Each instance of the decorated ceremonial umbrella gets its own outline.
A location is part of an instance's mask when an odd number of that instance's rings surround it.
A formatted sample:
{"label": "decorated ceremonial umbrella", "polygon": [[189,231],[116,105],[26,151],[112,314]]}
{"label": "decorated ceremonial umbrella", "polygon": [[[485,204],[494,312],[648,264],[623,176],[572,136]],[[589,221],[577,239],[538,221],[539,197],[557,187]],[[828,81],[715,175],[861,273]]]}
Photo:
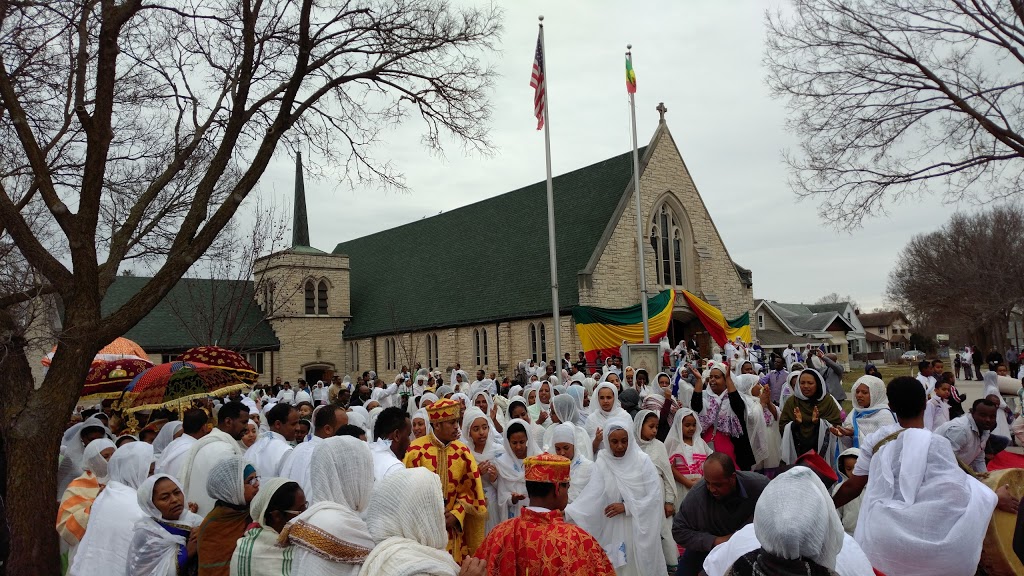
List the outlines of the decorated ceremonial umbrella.
{"label": "decorated ceremonial umbrella", "polygon": [[126,385],[139,375],[154,365],[147,360],[130,358],[121,360],[102,360],[94,362],[91,366],[80,394],[81,398],[79,402],[85,404],[97,400],[120,398]]}
{"label": "decorated ceremonial umbrella", "polygon": [[[112,342],[100,350],[93,359],[93,363],[104,360],[124,360],[128,359],[149,360],[146,352],[135,342],[126,338],[118,337]],[[46,367],[50,366],[53,357],[58,347],[54,346],[53,350],[44,357],[41,361],[42,365]]]}
{"label": "decorated ceremonial umbrella", "polygon": [[233,391],[245,388],[246,384],[231,372],[202,364],[176,361],[155,366],[139,375],[125,388],[121,404],[122,411],[129,414],[143,410],[171,407],[181,408],[183,403],[212,396],[225,396]]}
{"label": "decorated ceremonial umbrella", "polygon": [[240,353],[227,349],[215,346],[198,346],[190,349],[178,357],[179,361],[203,363],[212,367],[231,372],[244,382],[251,384],[257,380],[257,373]]}

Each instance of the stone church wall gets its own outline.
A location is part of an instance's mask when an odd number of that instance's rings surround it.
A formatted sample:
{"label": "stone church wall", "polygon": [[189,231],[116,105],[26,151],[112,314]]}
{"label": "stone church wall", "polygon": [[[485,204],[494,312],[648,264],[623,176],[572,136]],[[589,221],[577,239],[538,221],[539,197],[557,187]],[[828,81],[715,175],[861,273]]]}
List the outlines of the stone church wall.
{"label": "stone church wall", "polygon": [[[753,309],[752,291],[744,285],[735,269],[724,244],[669,134],[665,130],[641,178],[641,209],[644,214],[644,236],[645,272],[649,296],[662,290],[656,275],[655,253],[648,240],[655,205],[667,198],[691,230],[692,235],[684,245],[684,288],[696,293],[714,294],[717,298],[727,319],[735,317]],[[636,220],[635,199],[631,194],[594,270],[589,288],[580,288],[580,300],[583,305],[617,308],[635,305],[640,299],[636,252]]]}

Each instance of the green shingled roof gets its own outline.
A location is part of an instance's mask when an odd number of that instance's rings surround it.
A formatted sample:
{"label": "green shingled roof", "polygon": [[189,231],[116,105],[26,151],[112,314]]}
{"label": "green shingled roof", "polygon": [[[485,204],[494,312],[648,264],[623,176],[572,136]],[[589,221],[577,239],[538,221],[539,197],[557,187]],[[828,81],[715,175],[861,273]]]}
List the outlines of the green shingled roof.
{"label": "green shingled roof", "polygon": [[[216,345],[241,351],[279,349],[280,342],[265,319],[262,311],[254,298],[252,281],[200,279],[185,278],[178,282],[166,297],[145,317],[124,335],[151,353],[166,353],[181,352],[198,345]],[[102,303],[102,314],[108,315],[125,303],[148,282],[151,278],[119,276],[109,288]]]}
{"label": "green shingled roof", "polygon": [[[333,253],[350,257],[352,317],[345,334],[350,338],[551,314],[551,303],[545,180],[532,185],[412,223],[338,244]],[[577,273],[585,268],[632,177],[632,153],[627,153],[553,178],[560,309],[567,310],[579,302]]]}

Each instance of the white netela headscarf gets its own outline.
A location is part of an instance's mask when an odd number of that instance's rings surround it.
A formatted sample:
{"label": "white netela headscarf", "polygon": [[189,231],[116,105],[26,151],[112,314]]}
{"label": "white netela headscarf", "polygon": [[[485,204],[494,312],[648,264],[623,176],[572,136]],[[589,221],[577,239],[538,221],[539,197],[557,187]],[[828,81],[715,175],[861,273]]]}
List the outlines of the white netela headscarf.
{"label": "white netela headscarf", "polygon": [[[851,397],[853,401],[853,408],[845,419],[844,427],[854,429],[854,434],[851,438],[852,446],[857,448],[861,447],[861,442],[870,434],[885,426],[896,422],[895,416],[888,407],[888,403],[885,383],[879,378],[869,375],[865,375],[858,378],[853,385]],[[856,394],[857,388],[862,385],[867,386],[870,398],[869,407],[861,408],[856,401]]]}
{"label": "white netela headscarf", "polygon": [[178,570],[178,554],[181,546],[186,545],[186,537],[173,534],[160,525],[159,522],[171,523],[185,529],[192,529],[201,524],[203,518],[184,507],[179,517],[174,519],[163,518],[161,513],[152,501],[156,484],[161,480],[167,479],[180,489],[180,485],[176,479],[167,474],[158,474],[148,478],[138,489],[137,500],[140,507],[147,516],[134,523],[134,533],[128,555],[126,574],[133,576],[164,576],[176,574]]}
{"label": "white netela headscarf", "polygon": [[86,447],[83,453],[83,469],[90,472],[95,476],[98,483],[102,485],[107,483],[108,478],[108,460],[102,456],[101,452],[107,449],[111,449],[115,448],[115,443],[106,438],[101,438],[93,441]]}
{"label": "white netela headscarf", "polygon": [[448,538],[444,520],[445,508],[439,476],[424,468],[414,468],[395,472],[378,483],[369,504],[366,517],[368,529],[376,546],[366,559],[359,576],[456,576],[460,569],[446,550]]}
{"label": "white netela headscarf", "polygon": [[294,573],[312,576],[333,576],[340,573],[354,573],[343,569],[362,564],[375,545],[361,514],[368,506],[373,486],[373,457],[367,444],[356,438],[346,436],[328,438],[319,443],[313,454],[311,474],[311,493],[308,498],[314,504],[287,524],[280,537],[296,546]]}
{"label": "white netela headscarf", "polygon": [[[622,502],[627,512],[634,550],[633,559],[641,574],[658,574],[665,569],[660,534],[664,516],[662,484],[658,472],[648,456],[640,449],[633,433],[633,422],[627,418],[615,418],[607,422],[602,447],[597,456],[591,479],[580,495],[566,509],[566,515],[598,540],[616,568],[625,564],[623,544],[614,519],[609,520],[603,512],[610,503]],[[626,431],[628,438],[627,450],[622,457],[615,457],[610,448],[610,436],[617,430]]]}
{"label": "white netela headscarf", "polygon": [[[598,428],[604,429],[608,421],[614,418],[625,418],[629,419],[629,415],[621,406],[618,399],[618,391],[614,384],[603,382],[596,386],[591,396],[591,400],[590,404],[591,412],[584,426],[587,433],[593,439]],[[606,412],[602,408],[599,401],[599,394],[602,389],[608,389],[612,391],[614,399],[612,409]],[[607,437],[607,430],[604,430],[605,437]]]}
{"label": "white netela headscarf", "polygon": [[789,560],[808,559],[833,571],[836,566],[836,558],[842,546],[844,529],[828,491],[812,470],[802,466],[796,466],[772,480],[763,491],[756,504],[754,516],[755,534],[763,549],[773,555]]}
{"label": "white netela headscarf", "polygon": [[905,576],[930,576],[936,574],[974,574],[979,563],[984,538],[998,500],[994,491],[961,470],[948,439],[923,429],[906,429],[894,440],[875,451],[870,464],[870,480],[863,494],[855,537],[874,568],[884,573]]}

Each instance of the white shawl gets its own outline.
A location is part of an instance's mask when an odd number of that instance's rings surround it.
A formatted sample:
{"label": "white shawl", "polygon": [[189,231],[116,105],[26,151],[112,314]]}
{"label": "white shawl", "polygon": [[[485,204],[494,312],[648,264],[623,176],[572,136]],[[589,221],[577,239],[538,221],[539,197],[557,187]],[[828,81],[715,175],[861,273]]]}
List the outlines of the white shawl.
{"label": "white shawl", "polygon": [[[618,568],[628,564],[634,566],[640,575],[659,574],[665,570],[665,560],[661,543],[661,532],[664,515],[662,487],[658,473],[649,457],[640,450],[633,435],[632,421],[617,418],[607,422],[602,449],[598,454],[590,481],[576,500],[566,508],[566,513],[578,525],[596,538],[608,555],[613,566]],[[618,458],[613,456],[609,444],[610,433],[619,429],[626,431],[629,438],[626,453]],[[608,519],[603,512],[608,505],[622,502],[627,513]]]}
{"label": "white shawl", "polygon": [[512,449],[508,439],[509,433],[513,425],[519,424],[524,427],[527,437],[527,456],[533,456],[539,454],[540,450],[536,440],[534,431],[529,423],[520,419],[513,419],[508,422],[503,435],[503,453],[495,458],[495,464],[498,470],[497,493],[497,504],[508,511],[503,519],[518,517],[522,508],[529,505],[529,498],[522,500],[515,504],[512,503],[512,493],[526,495],[525,470],[523,461],[516,456]]}
{"label": "white shawl", "polygon": [[211,432],[193,444],[182,465],[180,478],[186,497],[186,502],[195,502],[198,506],[198,514],[205,517],[214,507],[215,501],[208,495],[206,488],[210,472],[215,465],[222,460],[231,456],[244,456],[244,450],[233,437],[215,427]]}
{"label": "white shawl", "polygon": [[960,469],[950,443],[946,438],[921,429],[908,429],[873,455],[870,464],[870,481],[863,496],[855,537],[874,567],[884,573],[904,576],[971,575],[975,573],[981,555],[983,540],[998,500],[992,490]]}
{"label": "white shawl", "polygon": [[152,499],[155,486],[158,481],[165,479],[172,481],[180,490],[180,485],[176,479],[166,474],[158,474],[148,478],[138,489],[137,501],[146,516],[135,523],[133,536],[130,544],[126,572],[132,576],[176,576],[178,571],[177,563],[179,547],[187,543],[184,537],[172,534],[157,522],[162,520],[194,529],[202,522],[202,517],[192,513],[185,507],[179,518],[172,520],[164,520]]}
{"label": "white shawl", "polygon": [[[595,436],[598,428],[604,429],[608,421],[614,418],[629,418],[628,414],[621,406],[618,399],[618,391],[614,384],[603,382],[597,385],[592,393],[590,404],[591,412],[584,426],[585,430],[592,440]],[[602,389],[609,389],[613,392],[614,398],[612,409],[606,412],[602,409],[599,400],[599,394]],[[607,437],[607,430],[604,430],[605,437]]]}
{"label": "white shawl", "polygon": [[424,468],[413,468],[392,473],[377,484],[366,515],[368,529],[375,545],[362,566],[359,576],[457,576],[460,569],[446,550],[447,538],[444,517],[444,504],[439,476]]}
{"label": "white shawl", "polygon": [[267,431],[260,434],[257,440],[245,453],[246,459],[253,463],[260,476],[275,477],[280,476],[283,464],[292,447],[282,435],[273,431]]}
{"label": "white shawl", "polygon": [[280,476],[289,479],[298,483],[306,495],[310,494],[310,473],[313,454],[316,448],[324,439],[314,435],[312,439],[305,441],[291,450],[283,461],[280,470]]}
{"label": "white shawl", "polygon": [[165,473],[180,479],[184,460],[188,454],[190,449],[197,441],[193,436],[186,434],[182,434],[167,445],[159,456],[156,465],[155,472],[160,473]]}
{"label": "white shawl", "polygon": [[[325,438],[314,450],[311,468],[311,490],[308,496],[313,505],[286,525],[282,534],[295,548],[295,566],[292,573],[307,576],[356,576],[363,561],[362,554],[367,554],[375,545],[360,514],[367,509],[373,486],[373,457],[367,444],[352,436]],[[332,542],[341,542],[348,551],[357,551],[356,557],[345,559],[317,545],[325,539]]]}

